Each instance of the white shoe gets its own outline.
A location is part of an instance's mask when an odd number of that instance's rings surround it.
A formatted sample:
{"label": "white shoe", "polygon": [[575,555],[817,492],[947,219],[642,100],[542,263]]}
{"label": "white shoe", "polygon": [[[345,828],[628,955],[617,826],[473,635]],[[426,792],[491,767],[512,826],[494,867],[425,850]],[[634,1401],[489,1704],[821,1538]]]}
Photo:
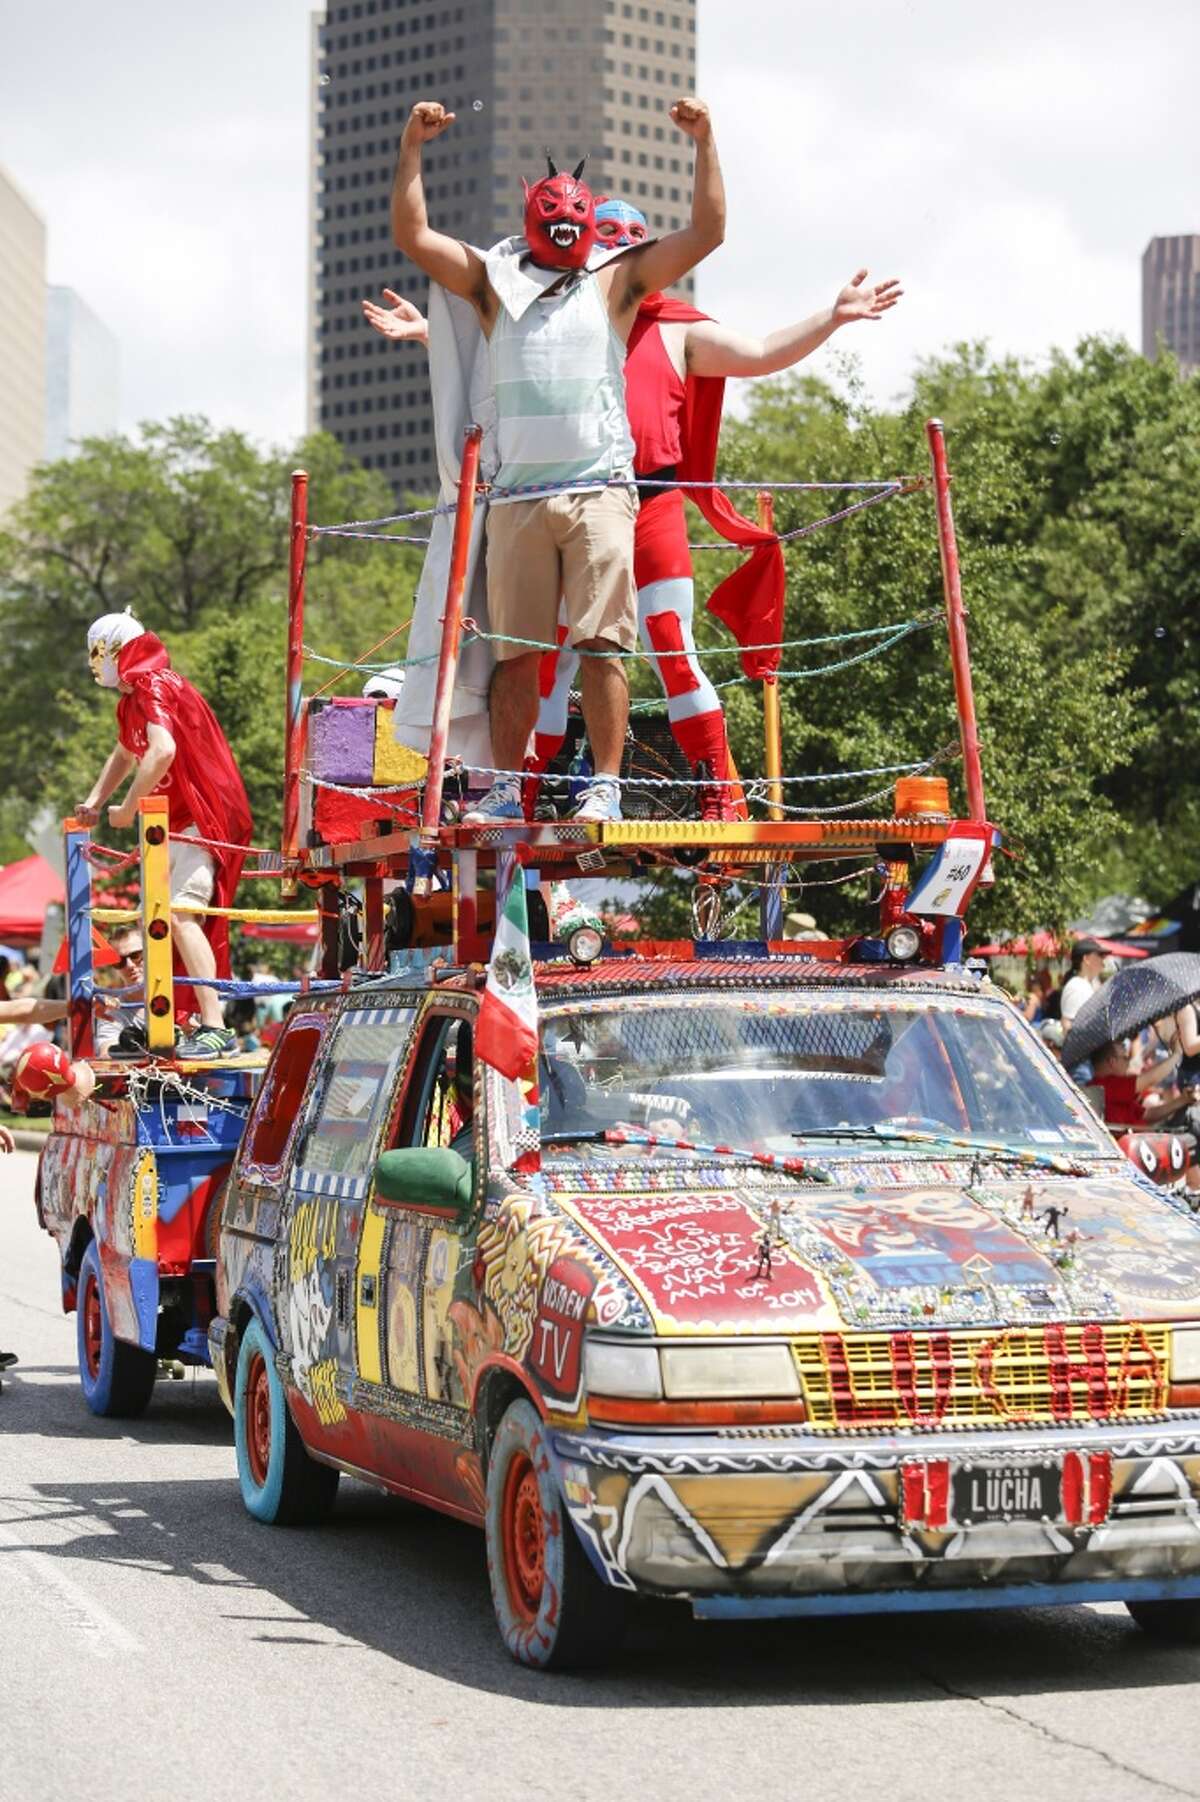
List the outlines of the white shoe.
{"label": "white shoe", "polygon": [[511,778],[498,779],[480,800],[469,807],[462,816],[462,825],[494,825],[523,821],[524,815],[520,782]]}
{"label": "white shoe", "polygon": [[571,817],[577,822],[598,823],[618,822],[622,819],[619,781],[615,778],[607,776],[592,777],[584,786],[580,800]]}

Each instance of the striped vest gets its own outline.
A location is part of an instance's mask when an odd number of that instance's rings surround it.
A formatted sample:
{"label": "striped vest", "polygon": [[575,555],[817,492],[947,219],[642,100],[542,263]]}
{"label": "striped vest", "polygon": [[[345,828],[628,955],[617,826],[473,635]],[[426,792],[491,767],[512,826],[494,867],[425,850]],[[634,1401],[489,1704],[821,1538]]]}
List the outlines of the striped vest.
{"label": "striped vest", "polygon": [[539,296],[515,319],[501,301],[489,341],[497,412],[500,466],[492,487],[491,504],[528,497],[503,491],[553,484],[576,490],[607,481],[632,481],[634,447],[626,415],[624,373],[626,348],[612,327],[603,295],[594,277],[583,276],[561,292]]}

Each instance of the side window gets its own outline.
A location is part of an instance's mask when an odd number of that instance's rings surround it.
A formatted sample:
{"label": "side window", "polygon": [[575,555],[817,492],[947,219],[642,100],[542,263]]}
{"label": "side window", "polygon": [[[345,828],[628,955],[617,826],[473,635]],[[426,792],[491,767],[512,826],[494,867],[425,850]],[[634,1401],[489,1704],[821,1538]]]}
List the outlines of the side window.
{"label": "side window", "polygon": [[462,1018],[441,1016],[428,1021],[421,1041],[394,1145],[431,1148],[452,1147],[469,1157],[473,1152],[474,1078],[473,1037],[471,1022]]}
{"label": "side window", "polygon": [[325,1022],[310,1017],[288,1023],[257,1102],[242,1158],[243,1165],[253,1165],[276,1169],[283,1162],[294,1127],[301,1114],[302,1104],[325,1030]]}
{"label": "side window", "polygon": [[379,1132],[388,1113],[397,1076],[404,1059],[415,1010],[409,1007],[346,1014],[340,1023],[325,1062],[315,1112],[295,1162],[297,1186],[330,1193],[363,1189],[373,1161]]}

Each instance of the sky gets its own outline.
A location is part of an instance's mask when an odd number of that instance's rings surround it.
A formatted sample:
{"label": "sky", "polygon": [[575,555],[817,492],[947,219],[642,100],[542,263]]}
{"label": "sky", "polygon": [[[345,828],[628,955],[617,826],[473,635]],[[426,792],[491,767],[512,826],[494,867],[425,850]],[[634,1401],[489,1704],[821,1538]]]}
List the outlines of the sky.
{"label": "sky", "polygon": [[[1200,173],[1193,127],[1200,26],[1197,0],[1013,0],[864,0],[842,7],[805,0],[700,0],[698,92],[711,104],[727,183],[729,222],[725,246],[698,272],[701,304],[733,327],[763,333],[820,309],[859,265],[904,280],[906,298],[884,321],[839,332],[832,346],[858,351],[868,389],[882,402],[902,393],[917,361],[961,340],[987,338],[994,350],[1037,359],[1089,332],[1118,333],[1140,343],[1140,255],[1151,235],[1200,231]],[[74,287],[120,340],[123,426],[191,411],[283,446],[304,430],[309,74],[307,0],[167,0],[54,1],[0,0],[0,162],[49,224],[49,280]],[[820,351],[809,367],[829,374],[830,352]]]}

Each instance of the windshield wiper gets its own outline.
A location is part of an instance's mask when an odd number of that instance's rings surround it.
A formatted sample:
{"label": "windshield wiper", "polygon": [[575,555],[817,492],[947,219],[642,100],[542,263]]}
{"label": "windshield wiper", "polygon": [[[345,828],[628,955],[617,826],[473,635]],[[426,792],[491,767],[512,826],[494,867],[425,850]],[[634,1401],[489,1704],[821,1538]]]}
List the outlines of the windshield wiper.
{"label": "windshield wiper", "polygon": [[824,1168],[812,1165],[803,1159],[725,1145],[713,1145],[640,1133],[620,1128],[607,1128],[541,1135],[542,1146],[587,1143],[601,1143],[609,1145],[637,1145],[727,1158],[818,1183],[830,1183],[834,1180]]}
{"label": "windshield wiper", "polygon": [[1052,1170],[1061,1174],[1086,1177],[1094,1174],[1093,1168],[1059,1154],[1030,1150],[997,1142],[915,1128],[889,1127],[885,1125],[846,1125],[837,1127],[813,1128],[793,1133],[792,1137],[801,1142],[817,1139],[824,1140],[927,1145],[969,1153],[975,1159],[1005,1160],[1025,1167]]}

